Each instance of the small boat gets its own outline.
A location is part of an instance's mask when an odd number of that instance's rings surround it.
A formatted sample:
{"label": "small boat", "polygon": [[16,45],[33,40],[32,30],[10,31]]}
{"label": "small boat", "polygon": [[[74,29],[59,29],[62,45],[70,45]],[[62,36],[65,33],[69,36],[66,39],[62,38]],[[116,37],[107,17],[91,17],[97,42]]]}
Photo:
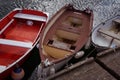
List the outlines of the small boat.
{"label": "small boat", "polygon": [[[93,14],[91,10],[87,9],[83,11],[81,10],[77,10],[71,5],[66,5],[60,9],[48,22],[45,28],[42,30],[41,35],[41,39],[39,43],[39,49],[41,60],[41,64],[39,66],[40,69],[42,69],[43,72],[53,73],[58,70],[70,60],[86,43],[90,35],[92,28],[93,18]],[[38,70],[38,75],[39,77],[42,72],[40,72],[41,70]],[[47,68],[51,68],[53,72],[47,71],[49,70],[51,70]],[[50,75],[48,74],[46,73],[46,75]]]}
{"label": "small boat", "polygon": [[95,28],[92,33],[91,40],[92,38],[92,42],[95,47],[103,49],[114,48],[120,46],[120,15],[118,15],[109,19],[104,22],[103,22],[96,27]]}
{"label": "small boat", "polygon": [[45,25],[48,19],[48,14],[44,12],[40,11],[31,10],[25,9],[21,9],[17,8],[15,9],[9,13],[2,19],[1,18],[0,25],[0,80],[1,80],[7,77],[15,67],[17,65],[21,65],[28,57],[30,53],[30,52],[35,46],[38,42],[40,38],[40,35],[41,31]]}

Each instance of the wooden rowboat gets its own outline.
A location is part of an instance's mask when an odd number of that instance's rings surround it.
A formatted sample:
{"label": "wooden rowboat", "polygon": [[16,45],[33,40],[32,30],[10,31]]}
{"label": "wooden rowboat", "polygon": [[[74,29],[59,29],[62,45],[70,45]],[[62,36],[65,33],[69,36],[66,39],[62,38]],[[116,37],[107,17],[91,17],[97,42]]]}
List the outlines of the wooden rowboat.
{"label": "wooden rowboat", "polygon": [[105,49],[110,48],[114,48],[120,46],[120,15],[119,15],[117,16],[116,16],[100,24],[93,30],[91,38],[92,40],[92,42],[95,46],[100,48],[100,47]]}
{"label": "wooden rowboat", "polygon": [[[91,10],[87,10],[83,11],[74,9],[73,6],[69,5],[62,7],[52,18],[51,18],[46,26],[46,28],[44,28],[41,34],[41,38],[39,48],[41,60],[40,68],[44,68],[44,70],[42,69],[43,72],[51,73],[48,68],[49,65],[49,69],[51,65],[53,72],[55,68],[55,72],[56,71],[59,69],[71,59],[86,43],[88,39],[91,32],[93,19],[93,15]],[[38,72],[39,76],[41,74],[40,69]],[[46,75],[48,75],[47,73]]]}
{"label": "wooden rowboat", "polygon": [[28,56],[30,52],[35,46],[38,42],[40,38],[40,35],[41,31],[45,25],[47,21],[48,17],[47,13],[39,11],[23,9],[15,9],[7,15],[2,19],[1,18],[0,25],[0,80],[1,80],[10,75],[11,71],[12,70],[14,69],[16,64],[19,65],[20,65],[25,61]]}

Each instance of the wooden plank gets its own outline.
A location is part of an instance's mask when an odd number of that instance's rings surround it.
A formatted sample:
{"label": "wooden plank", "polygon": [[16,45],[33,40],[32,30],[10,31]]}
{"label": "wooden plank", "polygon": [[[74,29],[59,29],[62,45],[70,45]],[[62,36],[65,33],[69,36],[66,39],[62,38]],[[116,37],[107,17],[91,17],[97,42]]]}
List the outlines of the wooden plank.
{"label": "wooden plank", "polygon": [[99,61],[100,60],[106,65],[120,76],[120,58],[119,60],[120,56],[120,53],[119,55],[120,51],[120,46],[119,48],[112,50],[108,52],[107,51],[105,55],[101,57],[102,56],[98,56]]}
{"label": "wooden plank", "polygon": [[120,40],[120,35],[118,34],[116,34],[108,30],[103,29],[99,29],[98,32],[102,33],[111,37],[115,39]]}
{"label": "wooden plank", "polygon": [[80,62],[79,62],[61,71],[47,78],[49,80],[105,80],[103,79],[108,80],[116,80],[114,77],[110,75],[107,71],[102,68],[96,63],[94,61],[92,58],[90,58],[84,61]]}
{"label": "wooden plank", "polygon": [[20,13],[18,13],[13,17],[18,18],[27,19],[31,20],[42,21],[46,22],[47,20],[47,18],[43,16],[32,15],[28,14]]}
{"label": "wooden plank", "polygon": [[8,45],[15,46],[24,47],[28,48],[32,48],[32,43],[28,42],[17,41],[13,40],[5,39],[0,39],[0,44]]}

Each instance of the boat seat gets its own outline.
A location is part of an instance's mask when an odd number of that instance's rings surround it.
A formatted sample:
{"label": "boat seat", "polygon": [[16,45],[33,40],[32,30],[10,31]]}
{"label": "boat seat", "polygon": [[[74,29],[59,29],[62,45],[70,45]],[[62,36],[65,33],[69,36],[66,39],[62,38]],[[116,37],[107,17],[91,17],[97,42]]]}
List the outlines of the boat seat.
{"label": "boat seat", "polygon": [[75,33],[63,30],[58,30],[57,29],[56,34],[59,38],[63,39],[72,40],[70,41],[76,42],[78,39],[80,35]]}
{"label": "boat seat", "polygon": [[41,21],[46,22],[47,20],[47,18],[46,17],[34,15],[30,14],[18,13],[17,14],[13,16],[16,18],[29,19],[30,20]]}
{"label": "boat seat", "polygon": [[0,44],[8,45],[15,46],[23,47],[28,48],[32,48],[32,43],[30,42],[25,42],[13,40],[5,39],[0,39]]}
{"label": "boat seat", "polygon": [[103,29],[99,29],[98,32],[99,32],[106,35],[118,40],[120,40],[120,35],[118,34],[116,34],[108,30]]}
{"label": "boat seat", "polygon": [[66,50],[70,50],[70,46],[72,45],[62,42],[63,41],[50,40],[49,40],[47,44],[50,46],[56,47],[57,48]]}
{"label": "boat seat", "polygon": [[45,45],[44,46],[45,51],[47,54],[48,55],[52,57],[57,59],[66,57],[66,56],[71,54],[71,52],[66,50],[59,49],[51,46]]}

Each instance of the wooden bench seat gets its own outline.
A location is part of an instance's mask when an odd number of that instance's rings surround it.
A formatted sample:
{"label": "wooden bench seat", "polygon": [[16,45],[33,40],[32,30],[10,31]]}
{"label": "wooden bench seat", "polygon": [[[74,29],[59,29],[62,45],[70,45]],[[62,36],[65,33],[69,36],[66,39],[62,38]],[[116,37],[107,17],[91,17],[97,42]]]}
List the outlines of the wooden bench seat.
{"label": "wooden bench seat", "polygon": [[103,29],[99,29],[98,32],[102,33],[111,37],[115,39],[120,40],[120,35],[118,34],[116,34],[108,30]]}
{"label": "wooden bench seat", "polygon": [[13,40],[5,39],[0,39],[0,44],[9,45],[22,47],[28,48],[32,48],[32,43],[30,42],[25,42]]}
{"label": "wooden bench seat", "polygon": [[47,54],[48,55],[52,57],[57,59],[61,58],[65,58],[64,57],[71,54],[71,52],[69,51],[64,50],[53,47],[45,45],[44,46],[45,51]]}
{"label": "wooden bench seat", "polygon": [[47,20],[47,18],[46,17],[34,15],[21,13],[16,13],[18,14],[14,15],[15,18],[19,18],[32,20],[38,21],[42,21],[46,22]]}
{"label": "wooden bench seat", "polygon": [[80,35],[75,33],[63,30],[57,30],[56,33],[57,36],[61,38],[67,39],[73,41],[77,41]]}

